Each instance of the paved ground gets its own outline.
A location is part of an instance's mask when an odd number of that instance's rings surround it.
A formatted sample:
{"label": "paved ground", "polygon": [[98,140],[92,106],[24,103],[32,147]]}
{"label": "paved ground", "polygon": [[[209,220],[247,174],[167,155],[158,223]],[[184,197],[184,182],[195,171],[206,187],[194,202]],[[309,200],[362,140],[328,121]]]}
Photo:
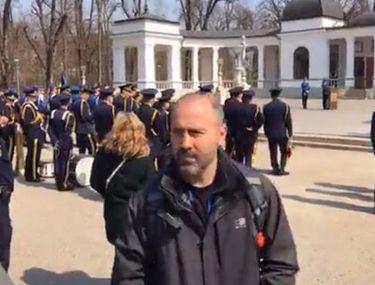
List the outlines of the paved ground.
{"label": "paved ground", "polygon": [[[333,135],[343,136],[364,137],[369,137],[370,123],[373,111],[375,111],[375,100],[340,100],[338,103],[338,110],[322,110],[322,101],[317,99],[309,100],[308,106],[308,110],[302,109],[301,100],[293,99],[282,99],[291,105],[295,133],[306,134]],[[269,101],[266,99],[255,99],[255,102],[261,105]]]}
{"label": "paved ground", "polygon": [[[322,150],[299,147],[295,149],[289,167],[292,175],[285,177],[270,177],[280,189],[288,216],[295,235],[301,269],[298,279],[298,284],[361,285],[371,284],[375,278],[375,249],[374,245],[375,229],[375,220],[372,211],[373,203],[372,198],[374,158],[371,154],[344,151]],[[102,215],[102,201],[99,196],[87,189],[66,193],[60,193],[54,190],[52,186],[46,183],[38,187],[25,184],[21,178],[17,183],[12,203],[12,213],[14,224],[14,236],[12,250],[12,263],[10,273],[16,284],[43,285],[108,285],[113,257],[113,249],[106,243]],[[261,169],[267,169],[269,165],[266,147],[263,143],[258,149],[257,166]]]}

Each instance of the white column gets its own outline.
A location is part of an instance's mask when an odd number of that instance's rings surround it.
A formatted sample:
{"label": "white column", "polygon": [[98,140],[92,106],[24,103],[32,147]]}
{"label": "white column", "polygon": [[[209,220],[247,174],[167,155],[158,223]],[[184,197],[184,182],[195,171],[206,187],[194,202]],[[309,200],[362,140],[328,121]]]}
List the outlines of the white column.
{"label": "white column", "polygon": [[347,88],[354,87],[354,65],[355,51],[354,47],[355,43],[355,38],[353,37],[346,37],[346,72],[345,87]]}
{"label": "white column", "polygon": [[154,44],[148,44],[148,43],[138,47],[138,85],[140,89],[147,88],[155,88],[155,67],[154,48]]}
{"label": "white column", "polygon": [[180,44],[176,45],[171,46],[171,52],[170,61],[171,59],[170,66],[170,71],[169,78],[171,79],[173,88],[177,90],[178,90],[182,88],[181,67],[181,48]]}
{"label": "white column", "polygon": [[125,83],[126,79],[126,74],[125,53],[125,47],[123,46],[113,46],[113,82],[115,86],[120,85]]}
{"label": "white column", "polygon": [[219,52],[219,48],[217,47],[213,47],[212,50],[212,80],[214,85],[217,86],[218,86],[218,71],[219,73],[218,66]]}
{"label": "white column", "polygon": [[197,47],[193,47],[192,50],[192,76],[193,86],[194,90],[199,84],[199,77],[198,79],[199,74],[198,69],[199,71],[199,57],[198,59],[199,48]]}
{"label": "white column", "polygon": [[264,46],[262,45],[260,46],[258,46],[258,88],[263,88],[264,86],[264,50]]}

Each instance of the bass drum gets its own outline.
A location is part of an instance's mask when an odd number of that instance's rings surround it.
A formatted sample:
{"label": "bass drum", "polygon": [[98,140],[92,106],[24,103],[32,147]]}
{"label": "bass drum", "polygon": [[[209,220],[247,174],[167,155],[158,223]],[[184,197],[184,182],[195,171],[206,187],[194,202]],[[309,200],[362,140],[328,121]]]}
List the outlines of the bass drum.
{"label": "bass drum", "polygon": [[41,161],[38,167],[38,168],[37,172],[40,177],[45,178],[54,178],[54,164],[53,162]]}
{"label": "bass drum", "polygon": [[94,159],[92,156],[84,155],[73,155],[70,162],[70,181],[71,181],[77,186],[81,187],[85,187],[90,186],[90,182],[91,170]]}

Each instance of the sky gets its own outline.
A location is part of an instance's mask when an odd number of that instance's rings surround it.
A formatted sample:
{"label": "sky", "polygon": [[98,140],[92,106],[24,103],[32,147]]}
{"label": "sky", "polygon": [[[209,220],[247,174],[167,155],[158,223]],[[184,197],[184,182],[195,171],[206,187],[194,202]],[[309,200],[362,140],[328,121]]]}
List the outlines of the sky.
{"label": "sky", "polygon": [[[176,20],[179,15],[179,0],[148,0],[148,2],[151,13],[159,15],[171,20]],[[17,0],[18,2],[15,7],[15,11],[17,15],[24,15],[30,13],[32,3],[35,1],[31,0]],[[239,0],[243,3],[249,3],[251,7],[255,7],[260,0]],[[84,0],[87,7],[91,1],[89,0]],[[117,0],[112,0],[115,2]]]}

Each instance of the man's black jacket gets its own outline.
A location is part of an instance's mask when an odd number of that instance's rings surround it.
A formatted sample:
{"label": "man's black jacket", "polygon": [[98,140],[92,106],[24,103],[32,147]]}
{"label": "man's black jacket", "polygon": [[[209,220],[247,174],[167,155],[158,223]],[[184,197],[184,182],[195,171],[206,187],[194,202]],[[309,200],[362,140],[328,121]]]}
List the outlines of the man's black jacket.
{"label": "man's black jacket", "polygon": [[[116,241],[116,252],[112,283],[118,285],[141,285],[145,284],[164,285],[266,285],[295,284],[295,275],[298,270],[296,251],[291,231],[279,196],[275,188],[267,178],[249,170],[247,174],[260,179],[269,206],[265,223],[264,231],[266,238],[266,246],[262,253],[263,261],[259,262],[258,255],[259,251],[252,232],[251,216],[252,212],[250,205],[244,194],[250,185],[244,175],[227,156],[220,151],[218,170],[214,184],[216,189],[211,213],[205,225],[194,211],[189,198],[180,181],[174,167],[168,170],[149,186],[145,194],[140,193],[131,198],[128,209],[126,227],[123,236]],[[155,197],[155,193],[159,193],[163,198],[156,209],[150,206],[155,203],[149,202],[148,195]]]}

